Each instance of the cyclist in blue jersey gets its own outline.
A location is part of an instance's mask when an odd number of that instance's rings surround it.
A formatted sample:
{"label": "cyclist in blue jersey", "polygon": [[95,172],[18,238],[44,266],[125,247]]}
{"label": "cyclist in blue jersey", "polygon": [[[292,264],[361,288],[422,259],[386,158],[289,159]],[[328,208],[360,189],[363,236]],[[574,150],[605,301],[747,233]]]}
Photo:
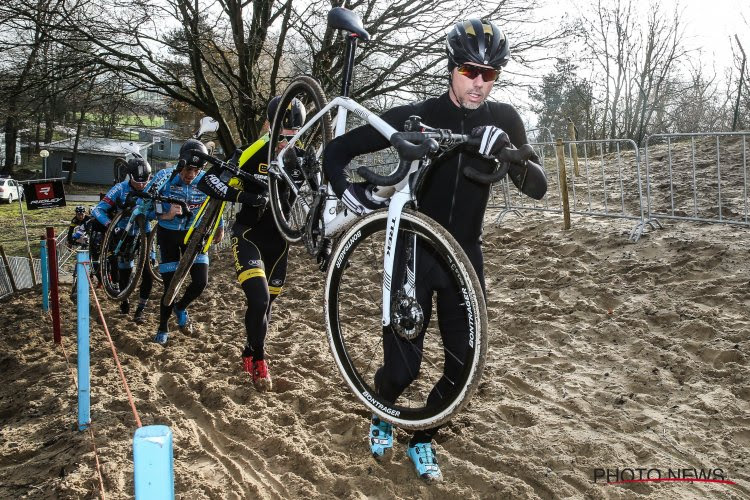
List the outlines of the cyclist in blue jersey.
{"label": "cyclist in blue jersey", "polygon": [[[180,258],[186,247],[184,239],[195,215],[207,196],[198,186],[205,173],[201,170],[205,164],[204,160],[192,154],[193,149],[207,154],[206,145],[195,139],[189,139],[181,146],[178,164],[174,167],[158,171],[152,182],[159,186],[159,193],[168,197],[184,200],[192,215],[182,214],[182,209],[177,204],[157,203],[155,216],[159,225],[157,240],[160,250],[160,262],[159,269],[166,292],[177,268]],[[168,324],[170,316],[174,311],[180,331],[187,333],[192,330],[187,308],[191,302],[198,298],[207,285],[209,260],[207,253],[201,253],[196,258],[190,270],[191,281],[183,295],[172,307],[163,305],[163,295],[160,304],[160,319],[157,332],[153,339],[157,343],[163,345],[167,343],[169,331]],[[214,237],[214,242],[219,243],[224,237],[223,219]]]}
{"label": "cyclist in blue jersey", "polygon": [[[148,162],[139,155],[128,160],[125,172],[129,177],[125,180],[116,184],[112,187],[92,211],[92,215],[96,222],[91,231],[103,232],[110,223],[115,214],[124,209],[128,195],[132,191],[140,192],[145,188],[151,177],[151,168]],[[139,298],[134,317],[134,321],[139,324],[145,322],[145,310],[153,285],[153,278],[149,272],[142,272]],[[119,276],[113,276],[113,280],[118,282],[122,288],[127,284],[135,263],[118,260],[116,268]],[[120,305],[121,314],[128,314],[130,310],[129,299],[124,299]],[[123,231],[128,219],[123,218],[119,222],[114,231]],[[108,249],[102,249],[105,256]],[[115,270],[115,265],[110,267]]]}

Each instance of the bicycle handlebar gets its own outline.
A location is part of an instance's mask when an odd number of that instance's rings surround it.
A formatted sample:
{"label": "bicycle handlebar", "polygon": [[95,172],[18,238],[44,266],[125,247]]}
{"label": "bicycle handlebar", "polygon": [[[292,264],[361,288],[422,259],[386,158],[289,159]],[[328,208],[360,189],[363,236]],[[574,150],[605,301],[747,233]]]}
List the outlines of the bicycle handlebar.
{"label": "bicycle handlebar", "polygon": [[132,191],[127,195],[130,197],[145,199],[175,204],[181,207],[183,216],[191,217],[192,213],[188,207],[184,200],[174,198],[160,195],[154,193],[138,192]]}
{"label": "bicycle handlebar", "polygon": [[[254,175],[247,172],[238,167],[232,160],[226,162],[197,150],[193,150],[193,154],[213,165],[225,170],[231,172],[233,176],[239,177],[244,180],[255,184],[260,187],[265,188],[266,184],[254,177]],[[232,159],[238,159],[239,155],[235,154]]]}
{"label": "bicycle handlebar", "polygon": [[[456,134],[447,129],[434,129],[423,124],[418,116],[411,116],[404,124],[405,132],[395,132],[389,140],[398,153],[400,161],[397,169],[389,175],[383,176],[375,173],[367,167],[361,167],[357,169],[357,173],[368,182],[375,185],[384,186],[394,185],[401,181],[407,174],[412,161],[419,160],[435,154],[442,148],[456,146],[468,142],[469,136],[461,134]],[[463,172],[466,177],[476,182],[484,184],[492,184],[501,180],[507,175],[511,164],[525,165],[534,154],[533,148],[525,143],[521,148],[517,149],[511,145],[503,149],[497,158],[500,162],[499,167],[494,172],[484,173],[471,166],[467,166]]]}
{"label": "bicycle handlebar", "polygon": [[400,160],[398,168],[388,176],[382,176],[363,166],[357,169],[357,173],[367,181],[375,185],[386,186],[395,185],[405,177],[409,170],[412,161],[418,160],[437,153],[441,146],[446,146],[463,143],[467,140],[467,136],[453,133],[447,130],[435,129],[420,131],[395,132],[390,138],[391,145],[395,148],[398,153]]}
{"label": "bicycle handlebar", "polygon": [[464,173],[466,177],[479,183],[490,184],[497,182],[504,178],[508,172],[511,164],[524,165],[528,162],[531,163],[530,159],[534,152],[532,147],[527,144],[523,144],[518,150],[511,145],[503,149],[497,158],[500,162],[499,168],[495,171],[491,173],[483,173],[470,166],[465,168]]}

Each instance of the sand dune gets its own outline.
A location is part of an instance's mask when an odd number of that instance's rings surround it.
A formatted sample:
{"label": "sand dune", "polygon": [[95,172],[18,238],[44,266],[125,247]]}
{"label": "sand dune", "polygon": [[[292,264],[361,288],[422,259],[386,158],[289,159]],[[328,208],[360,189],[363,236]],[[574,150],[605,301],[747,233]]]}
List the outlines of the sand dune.
{"label": "sand dune", "polygon": [[[648,233],[636,245],[627,241],[630,224],[573,217],[573,230],[563,232],[561,217],[540,215],[506,218],[502,226],[486,225],[484,242],[491,336],[488,362],[481,385],[467,409],[446,426],[436,444],[446,482],[430,487],[417,478],[405,453],[407,433],[397,432],[394,453],[379,463],[368,454],[366,412],[343,385],[328,349],[322,315],[323,276],[298,247],[292,252],[287,286],[276,306],[266,349],[275,386],[273,393],[258,394],[240,368],[245,298],[236,284],[228,252],[213,259],[209,288],[190,312],[198,325],[190,336],[173,331],[167,350],[148,341],[156,329],[156,312],[151,306],[148,324],[140,328],[118,313],[115,303],[105,302],[106,317],[144,424],[167,424],[174,431],[177,498],[594,498],[750,498],[750,339],[750,267],[747,263],[750,235],[746,230],[721,226],[668,223],[665,229]],[[88,435],[74,430],[76,419],[75,389],[61,352],[51,346],[51,322],[41,314],[39,292],[28,292],[0,303],[0,362],[4,383],[0,391],[0,498],[95,498],[98,493]],[[99,325],[92,321],[92,415],[108,498],[129,498],[133,491],[131,442],[135,424]],[[593,480],[595,468],[719,469],[737,485],[706,483],[647,483],[608,485]],[[73,305],[63,298],[66,350],[75,359]]]}

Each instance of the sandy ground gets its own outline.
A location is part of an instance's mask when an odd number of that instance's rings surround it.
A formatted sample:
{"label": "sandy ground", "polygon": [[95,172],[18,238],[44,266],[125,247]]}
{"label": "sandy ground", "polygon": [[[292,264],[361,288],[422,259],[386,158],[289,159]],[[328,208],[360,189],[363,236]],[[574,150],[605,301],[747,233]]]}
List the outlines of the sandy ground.
{"label": "sandy ground", "polygon": [[[506,219],[501,227],[486,223],[485,252],[491,339],[487,366],[480,386],[470,405],[441,432],[436,446],[446,481],[430,487],[417,478],[405,452],[407,433],[398,432],[394,452],[380,463],[370,457],[366,440],[368,424],[365,411],[343,385],[328,349],[322,315],[323,277],[297,248],[292,253],[287,287],[277,303],[266,349],[276,389],[268,394],[257,393],[240,367],[244,297],[236,283],[228,252],[213,260],[209,287],[190,313],[198,325],[193,335],[172,334],[167,350],[148,341],[157,325],[153,306],[146,326],[140,328],[118,313],[114,303],[104,303],[107,320],[144,424],[168,424],[174,432],[175,485],[178,499],[266,498],[750,498],[750,319],[749,231],[725,226],[669,223],[632,244],[627,239],[631,224],[573,217],[573,230],[563,231],[560,216],[528,215]],[[50,320],[42,314],[38,290],[0,302],[0,498],[93,498],[99,496],[89,435],[76,431],[76,392],[61,349],[53,346]],[[92,321],[92,416],[107,498],[132,498],[132,438],[136,426],[100,325]],[[608,485],[594,479],[595,469],[639,468],[717,470],[737,484],[667,482]],[[65,344],[72,363],[76,359],[72,303],[63,299]]]}

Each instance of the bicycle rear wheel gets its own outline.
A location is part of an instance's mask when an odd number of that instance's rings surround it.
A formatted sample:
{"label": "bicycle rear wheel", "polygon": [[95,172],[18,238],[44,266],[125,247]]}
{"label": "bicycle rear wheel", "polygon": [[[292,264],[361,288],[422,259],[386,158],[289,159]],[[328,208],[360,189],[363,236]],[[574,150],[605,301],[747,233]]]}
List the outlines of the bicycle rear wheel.
{"label": "bicycle rear wheel", "polygon": [[[128,231],[123,230],[117,231],[117,225],[126,215],[123,211],[113,216],[102,241],[99,266],[100,274],[100,279],[106,294],[111,298],[117,300],[124,300],[133,292],[141,276],[147,256],[147,239],[145,231],[145,218],[142,214],[136,217],[134,226]],[[130,270],[130,274],[126,282],[120,283],[120,273]]]}
{"label": "bicycle rear wheel", "polygon": [[188,276],[191,268],[196,258],[201,252],[206,242],[217,219],[220,215],[221,201],[212,199],[209,203],[193,231],[183,253],[170,283],[166,290],[162,301],[165,306],[171,306],[185,280]]}
{"label": "bicycle rear wheel", "polygon": [[277,165],[277,152],[284,139],[280,136],[284,114],[295,98],[305,107],[308,122],[328,104],[325,95],[317,80],[303,75],[292,81],[281,97],[271,129],[269,149],[269,192],[271,208],[275,222],[282,236],[290,243],[299,242],[303,235],[308,214],[315,194],[320,186],[324,184],[322,168],[322,157],[323,147],[332,139],[332,130],[328,113],[321,116],[301,137],[296,145],[297,158],[285,159],[285,171],[290,178],[295,173],[299,191],[297,196],[290,195],[293,191],[287,180],[281,176],[280,171],[274,171]]}
{"label": "bicycle rear wheel", "polygon": [[[381,209],[355,222],[339,240],[330,260],[325,292],[325,315],[330,346],[340,372],[352,391],[370,411],[385,420],[407,429],[425,429],[443,424],[466,405],[478,384],[483,370],[487,347],[487,314],[481,286],[473,267],[458,243],[443,227],[425,215],[409,210],[403,210],[396,240],[397,265],[388,281],[391,288],[390,325],[384,328],[381,321],[384,247],[386,240],[387,211]],[[394,402],[380,396],[375,386],[375,374],[382,364],[386,344],[391,351],[390,362],[407,371],[411,383]],[[443,338],[436,316],[438,299],[442,301],[441,322],[448,326],[455,336]],[[416,366],[400,362],[417,359]],[[424,336],[418,335],[424,328]]]}
{"label": "bicycle rear wheel", "polygon": [[149,233],[147,244],[148,253],[147,258],[147,270],[152,276],[155,282],[162,284],[163,282],[159,268],[159,264],[161,260],[160,255],[160,251],[157,242],[157,234],[159,226],[156,223]]}

